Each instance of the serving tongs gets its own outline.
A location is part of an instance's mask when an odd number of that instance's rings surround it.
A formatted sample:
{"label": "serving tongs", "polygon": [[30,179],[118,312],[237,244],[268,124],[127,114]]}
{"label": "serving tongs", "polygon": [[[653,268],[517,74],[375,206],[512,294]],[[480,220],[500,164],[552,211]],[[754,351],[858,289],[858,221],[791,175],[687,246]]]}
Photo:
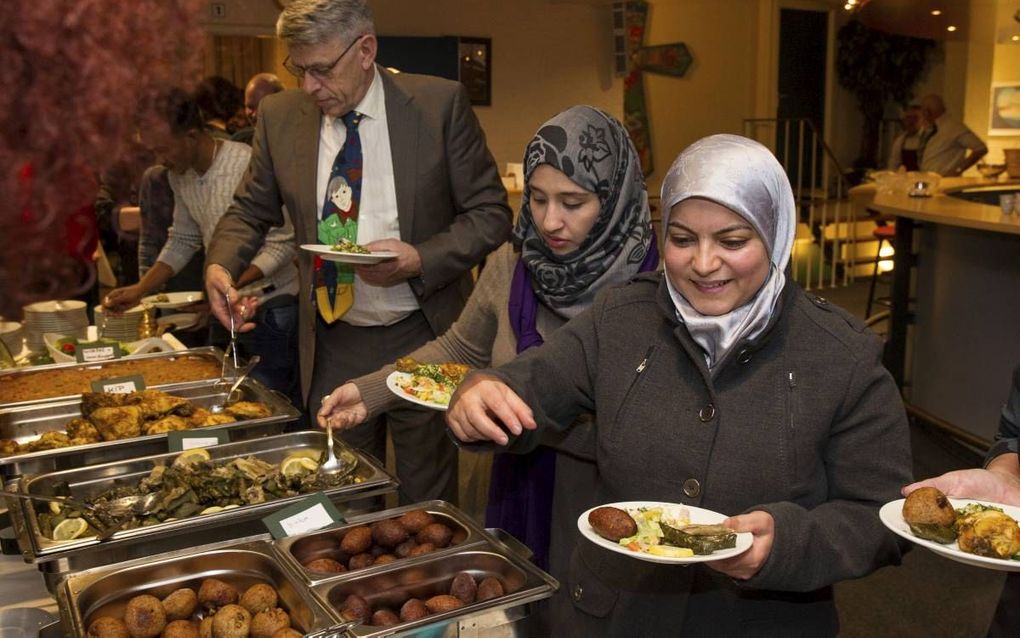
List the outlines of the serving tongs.
{"label": "serving tongs", "polygon": [[[236,395],[238,389],[253,369],[260,361],[260,355],[252,355],[245,366],[239,370],[235,369],[236,376],[229,388],[224,396],[223,403],[211,406],[210,411],[215,414],[221,413],[232,403],[237,401]],[[213,386],[222,386],[230,382],[225,378],[221,378]]]}

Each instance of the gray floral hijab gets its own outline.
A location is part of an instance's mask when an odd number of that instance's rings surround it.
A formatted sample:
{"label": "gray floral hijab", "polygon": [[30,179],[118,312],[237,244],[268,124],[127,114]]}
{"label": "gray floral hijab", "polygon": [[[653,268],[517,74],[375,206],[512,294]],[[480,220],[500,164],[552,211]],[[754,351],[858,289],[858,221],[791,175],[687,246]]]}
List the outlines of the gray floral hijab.
{"label": "gray floral hijab", "polygon": [[790,258],[795,233],[796,207],[789,181],[781,165],[765,146],[742,136],[720,134],[703,138],[686,148],[673,163],[662,184],[662,197],[664,233],[669,221],[672,207],[689,198],[703,198],[725,206],[748,221],[761,237],[769,254],[770,272],[762,286],[749,302],[722,316],[702,316],[676,289],[667,275],[666,282],[679,318],[686,324],[692,337],[705,351],[708,367],[712,369],[719,364],[741,339],[754,339],[764,331],[775,310],[785,284],[784,272]]}
{"label": "gray floral hijab", "polygon": [[[521,252],[521,259],[530,272],[534,292],[543,303],[559,315],[568,318],[575,316],[590,305],[597,290],[607,284],[624,282],[639,271],[649,252],[653,239],[647,195],[638,157],[625,129],[615,118],[591,106],[574,106],[560,113],[545,123],[527,146],[524,159],[525,183],[520,214],[513,235],[514,244]],[[534,170],[541,164],[548,164],[561,171],[577,185],[598,195],[601,207],[598,217],[587,237],[577,250],[567,255],[554,255],[536,231],[530,205],[530,189],[527,184]]]}

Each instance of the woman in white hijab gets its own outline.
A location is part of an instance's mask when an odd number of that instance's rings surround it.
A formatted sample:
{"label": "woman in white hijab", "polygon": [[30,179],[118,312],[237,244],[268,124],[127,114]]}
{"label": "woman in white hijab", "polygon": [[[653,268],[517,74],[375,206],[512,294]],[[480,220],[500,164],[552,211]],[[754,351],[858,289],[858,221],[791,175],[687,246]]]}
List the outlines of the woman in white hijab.
{"label": "woman in white hijab", "polygon": [[517,452],[529,449],[542,429],[567,429],[580,411],[595,412],[599,502],[650,501],[701,507],[726,515],[725,526],[754,535],[751,547],[740,555],[685,568],[658,564],[582,542],[574,550],[569,575],[551,605],[555,635],[835,635],[839,628],[830,585],[899,561],[899,547],[877,518],[878,507],[899,497],[898,488],[910,474],[907,422],[897,389],[880,362],[881,343],[862,323],[819,297],[807,294],[785,276],[796,223],[794,198],[783,169],[764,146],[739,136],[715,135],[696,142],[678,157],[663,182],[665,274],[640,274],[627,285],[602,292],[590,309],[570,322],[543,345],[502,367],[471,374],[454,397],[446,421],[454,434],[463,441],[490,440]]}

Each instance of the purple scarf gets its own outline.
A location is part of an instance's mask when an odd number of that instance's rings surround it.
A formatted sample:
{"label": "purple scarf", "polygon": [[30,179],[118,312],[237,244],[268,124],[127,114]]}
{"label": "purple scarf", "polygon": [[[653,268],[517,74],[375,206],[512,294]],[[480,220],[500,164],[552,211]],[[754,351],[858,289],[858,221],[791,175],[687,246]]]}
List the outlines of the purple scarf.
{"label": "purple scarf", "polygon": [[[498,527],[508,532],[521,541],[533,551],[535,564],[544,569],[548,567],[551,532],[552,500],[553,490],[549,489],[555,479],[556,452],[552,448],[540,446],[528,454],[499,454],[494,457],[486,516],[486,527]],[[542,344],[543,340],[536,327],[539,300],[532,287],[531,275],[522,260],[518,260],[513,275],[508,306],[511,326],[517,339],[517,354]],[[652,271],[658,267],[659,258],[654,231],[649,248],[638,272]]]}

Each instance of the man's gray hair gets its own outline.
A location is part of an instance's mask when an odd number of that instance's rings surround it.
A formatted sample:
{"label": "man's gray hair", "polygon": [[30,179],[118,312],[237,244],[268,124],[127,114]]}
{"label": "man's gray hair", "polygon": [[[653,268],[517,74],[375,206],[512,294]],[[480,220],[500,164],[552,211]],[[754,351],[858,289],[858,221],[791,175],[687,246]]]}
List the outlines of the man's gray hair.
{"label": "man's gray hair", "polygon": [[277,36],[289,46],[298,45],[316,45],[338,38],[345,42],[351,42],[357,37],[375,31],[373,16],[365,0],[293,0],[282,11],[277,22]]}

